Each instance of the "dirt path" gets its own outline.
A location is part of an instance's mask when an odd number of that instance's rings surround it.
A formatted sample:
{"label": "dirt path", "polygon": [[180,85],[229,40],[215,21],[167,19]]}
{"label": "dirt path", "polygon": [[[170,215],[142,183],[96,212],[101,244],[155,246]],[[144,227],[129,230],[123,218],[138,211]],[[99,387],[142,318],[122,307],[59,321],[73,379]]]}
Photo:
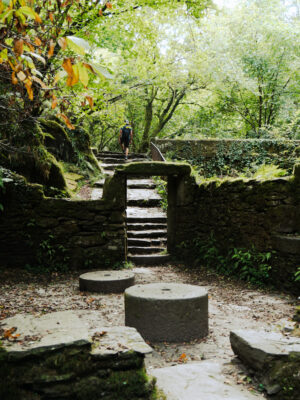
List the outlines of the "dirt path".
{"label": "dirt path", "polygon": [[[135,268],[137,284],[157,282],[171,282],[197,284],[205,287],[209,293],[209,318],[210,332],[207,338],[190,343],[172,344],[165,343],[152,345],[154,351],[146,360],[147,369],[150,373],[152,368],[175,365],[179,363],[212,359],[221,361],[226,365],[225,372],[227,381],[236,384],[245,384],[250,391],[252,387],[251,377],[247,377],[239,361],[231,362],[234,356],[229,343],[229,334],[230,330],[245,328],[254,329],[282,329],[289,321],[293,314],[293,299],[286,295],[268,293],[247,288],[247,286],[236,282],[230,283],[212,274],[186,271],[180,266],[160,266],[160,267]],[[6,271],[2,271],[2,278],[0,288],[0,319],[19,313],[30,313],[38,315],[44,313],[73,309],[99,310],[103,321],[103,326],[124,325],[124,307],[122,295],[105,295],[81,293],[78,288],[78,273],[74,273],[61,277],[56,274],[51,278],[41,275],[35,276],[24,271],[16,273]],[[262,394],[258,394],[258,398],[263,398]]]}

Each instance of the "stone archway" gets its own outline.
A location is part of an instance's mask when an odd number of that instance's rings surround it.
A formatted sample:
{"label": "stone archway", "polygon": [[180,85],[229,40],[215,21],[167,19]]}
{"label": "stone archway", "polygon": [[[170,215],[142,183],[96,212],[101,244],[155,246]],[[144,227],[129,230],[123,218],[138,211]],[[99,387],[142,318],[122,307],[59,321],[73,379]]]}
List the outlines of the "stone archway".
{"label": "stone archway", "polygon": [[110,197],[111,201],[118,202],[123,208],[125,214],[126,206],[126,183],[128,178],[140,176],[146,177],[161,176],[167,177],[168,181],[168,200],[167,223],[167,249],[170,254],[174,253],[176,239],[175,238],[177,222],[177,215],[176,208],[182,202],[186,195],[184,182],[185,178],[189,177],[191,173],[191,168],[189,164],[185,163],[180,164],[167,162],[151,162],[148,161],[144,162],[131,163],[117,167],[113,177],[107,179],[104,189],[104,197],[106,198]]}

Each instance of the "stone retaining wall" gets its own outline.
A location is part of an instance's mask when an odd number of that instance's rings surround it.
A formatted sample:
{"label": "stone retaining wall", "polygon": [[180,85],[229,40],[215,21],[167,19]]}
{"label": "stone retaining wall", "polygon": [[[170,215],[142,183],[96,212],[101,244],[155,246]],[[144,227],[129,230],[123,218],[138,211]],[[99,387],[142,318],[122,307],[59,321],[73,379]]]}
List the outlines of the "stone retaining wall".
{"label": "stone retaining wall", "polygon": [[259,165],[264,163],[269,164],[274,164],[286,169],[291,173],[293,167],[300,155],[300,141],[284,140],[275,140],[243,139],[239,140],[233,139],[217,139],[195,140],[183,140],[157,139],[153,141],[164,155],[172,159],[182,159],[187,161],[196,166],[200,169],[200,173],[206,176],[221,175],[226,175],[238,172],[242,172],[245,168],[250,168],[254,164]]}
{"label": "stone retaining wall", "polygon": [[[299,167],[297,167],[293,177],[261,181],[236,179],[206,182],[197,184],[194,177],[186,177],[176,181],[176,201],[170,202],[168,212],[175,221],[173,232],[173,251],[179,255],[194,260],[199,256],[197,247],[209,242],[211,234],[215,238],[217,246],[226,254],[229,248],[241,248],[250,249],[253,245],[258,252],[268,252],[276,249],[276,254],[272,258],[273,265],[272,274],[272,282],[281,289],[284,285],[298,287],[294,281],[294,276],[300,260],[300,248],[298,239],[300,230],[300,190]],[[278,237],[290,238],[294,244],[292,253],[291,246],[279,241]],[[174,191],[174,181],[170,191]]]}
{"label": "stone retaining wall", "polygon": [[104,189],[103,199],[95,201],[75,201],[68,199],[45,198],[41,185],[27,184],[23,178],[6,170],[2,169],[4,190],[0,188],[0,202],[3,206],[3,211],[0,211],[0,266],[23,267],[27,264],[34,266],[39,265],[43,268],[50,268],[55,265],[59,268],[70,267],[103,268],[110,267],[119,262],[124,261],[126,252],[125,217],[125,178],[117,177],[109,188]]}

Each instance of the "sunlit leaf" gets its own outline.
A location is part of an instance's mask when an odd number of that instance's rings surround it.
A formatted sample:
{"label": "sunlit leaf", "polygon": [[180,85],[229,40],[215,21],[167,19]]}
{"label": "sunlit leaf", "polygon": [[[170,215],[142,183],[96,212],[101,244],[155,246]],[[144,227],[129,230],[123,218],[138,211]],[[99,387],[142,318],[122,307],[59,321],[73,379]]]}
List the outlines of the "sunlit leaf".
{"label": "sunlit leaf", "polygon": [[99,65],[92,63],[87,64],[89,65],[94,73],[104,77],[108,79],[113,79],[113,75],[105,68]]}
{"label": "sunlit leaf", "polygon": [[29,52],[30,55],[35,58],[41,62],[45,65],[46,64],[46,60],[40,55],[34,52]]}
{"label": "sunlit leaf", "polygon": [[90,50],[90,46],[88,42],[81,38],[80,38],[73,36],[67,36],[66,39],[68,47],[76,53],[80,55],[85,55],[86,51],[88,51]]}
{"label": "sunlit leaf", "polygon": [[73,72],[71,86],[75,85],[79,80],[79,73],[78,64],[74,65],[73,66]]}
{"label": "sunlit leaf", "polygon": [[24,6],[19,8],[19,11],[31,18],[35,19],[36,22],[41,23],[42,23],[42,21],[40,17],[31,7],[27,6]]}
{"label": "sunlit leaf", "polygon": [[82,84],[86,87],[88,85],[89,79],[88,71],[86,67],[81,63],[78,64],[79,75],[79,79]]}
{"label": "sunlit leaf", "polygon": [[67,46],[67,42],[65,38],[63,37],[62,37],[58,39],[58,43],[60,47],[64,50],[65,50]]}
{"label": "sunlit leaf", "polygon": [[40,79],[39,78],[35,76],[31,76],[31,79],[36,82],[39,83],[40,86],[44,89],[48,89],[47,85]]}
{"label": "sunlit leaf", "polygon": [[19,71],[17,74],[17,76],[20,81],[24,81],[26,78],[26,76],[24,72],[23,71]]}
{"label": "sunlit leaf", "polygon": [[24,55],[22,55],[21,58],[22,60],[26,61],[27,64],[30,69],[34,69],[35,67],[35,66],[31,57]]}

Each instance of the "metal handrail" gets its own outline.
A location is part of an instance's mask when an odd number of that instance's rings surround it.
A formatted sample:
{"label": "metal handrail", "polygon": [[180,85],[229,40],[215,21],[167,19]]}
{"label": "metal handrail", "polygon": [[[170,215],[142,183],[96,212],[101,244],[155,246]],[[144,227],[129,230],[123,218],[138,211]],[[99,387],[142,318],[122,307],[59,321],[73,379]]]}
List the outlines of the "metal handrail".
{"label": "metal handrail", "polygon": [[161,161],[166,162],[165,158],[164,157],[159,149],[156,145],[151,142],[150,145],[151,157],[153,161]]}

